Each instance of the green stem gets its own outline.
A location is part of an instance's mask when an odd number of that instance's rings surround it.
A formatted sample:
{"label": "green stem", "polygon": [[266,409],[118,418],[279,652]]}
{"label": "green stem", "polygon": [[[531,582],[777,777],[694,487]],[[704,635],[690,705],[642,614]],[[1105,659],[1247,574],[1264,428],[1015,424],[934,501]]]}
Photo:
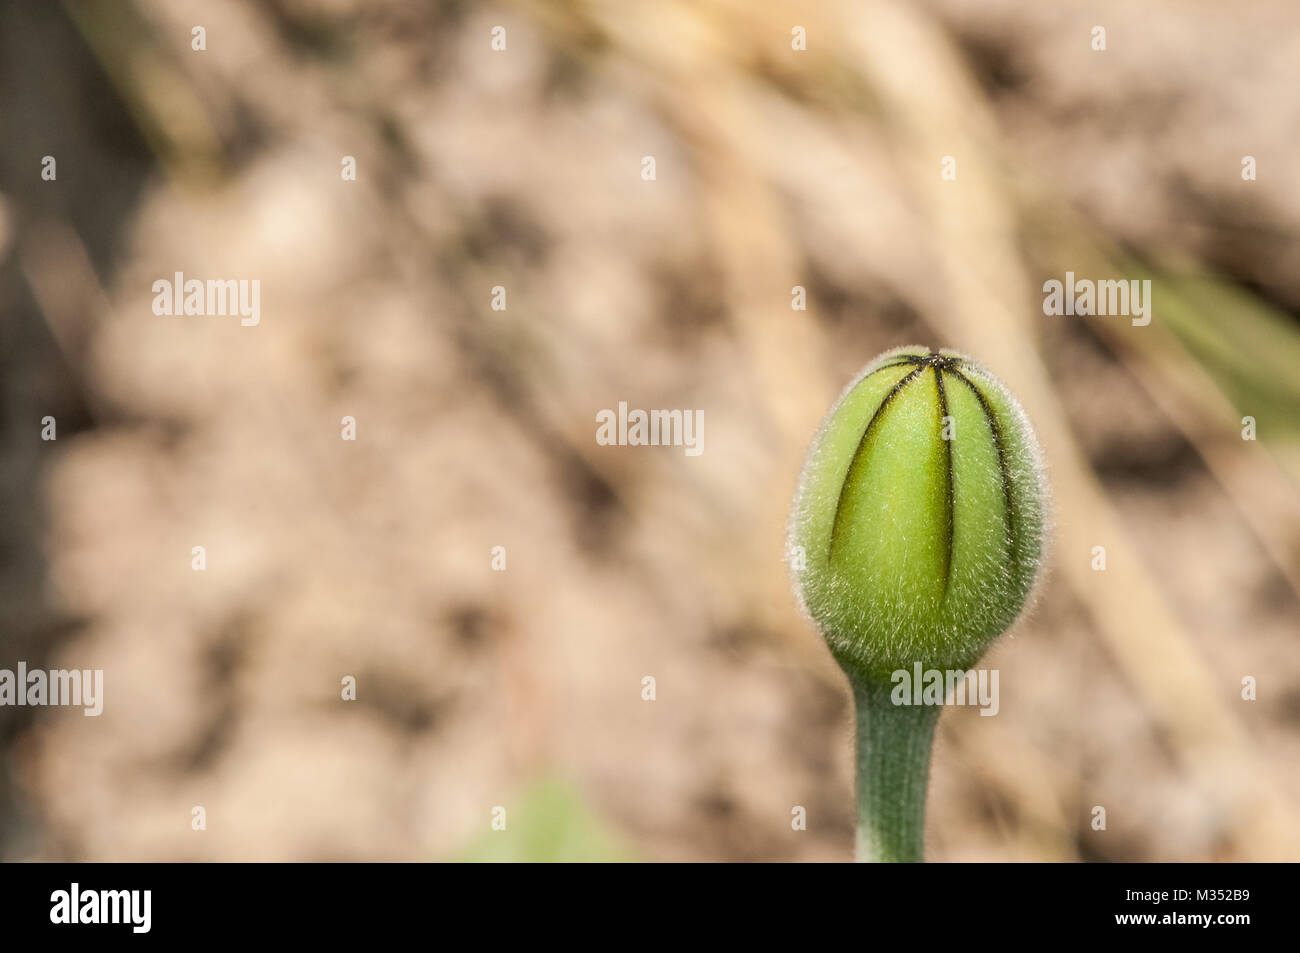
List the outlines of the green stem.
{"label": "green stem", "polygon": [[858,812],[857,860],[861,862],[919,862],[923,861],[925,802],[932,740],[941,707],[932,705],[895,705],[890,698],[892,683],[860,683],[853,679],[856,714],[856,765]]}

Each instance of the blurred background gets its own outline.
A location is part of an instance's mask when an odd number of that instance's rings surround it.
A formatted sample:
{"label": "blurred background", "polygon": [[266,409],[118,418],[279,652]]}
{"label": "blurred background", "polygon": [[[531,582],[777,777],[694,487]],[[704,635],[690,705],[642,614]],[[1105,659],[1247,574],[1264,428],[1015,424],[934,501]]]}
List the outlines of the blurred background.
{"label": "blurred background", "polygon": [[[0,605],[0,664],[105,670],[104,715],[87,719],[78,708],[0,708],[0,858],[8,860],[418,860],[441,859],[849,860],[852,854],[851,709],[845,680],[792,602],[784,562],[784,522],[806,444],[841,386],[879,350],[902,344],[958,347],[985,362],[1017,392],[1041,434],[1055,491],[1055,552],[1035,609],[985,660],[1001,671],[999,716],[952,708],[941,719],[929,799],[931,860],[1300,860],[1300,170],[1300,7],[1277,2],[1019,2],[415,2],[411,0],[19,2],[0,7]],[[618,405],[704,410],[704,453],[596,445],[596,412]],[[1069,270],[1084,278],[1151,279],[1153,319],[1044,317],[1042,283]],[[153,281],[185,276],[261,280],[261,322],[153,315]],[[40,440],[43,416],[57,418],[57,442]],[[357,441],[340,440],[342,416],[357,420]],[[193,546],[206,547],[207,571],[191,570]]]}

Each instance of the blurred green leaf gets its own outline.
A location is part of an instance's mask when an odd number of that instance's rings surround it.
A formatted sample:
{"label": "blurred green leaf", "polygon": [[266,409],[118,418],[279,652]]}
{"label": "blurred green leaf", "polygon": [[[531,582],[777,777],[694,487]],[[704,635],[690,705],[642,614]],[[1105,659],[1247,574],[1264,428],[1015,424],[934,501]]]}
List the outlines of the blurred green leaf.
{"label": "blurred green leaf", "polygon": [[1300,326],[1254,295],[1229,282],[1212,277],[1163,274],[1153,280],[1153,296],[1159,317],[1202,368],[1213,378],[1226,397],[1240,413],[1254,416],[1259,423],[1261,439],[1299,439],[1300,431]]}
{"label": "blurred green leaf", "polygon": [[636,859],[603,825],[576,790],[566,782],[554,779],[537,783],[507,805],[506,830],[489,830],[476,839],[458,859],[463,862],[628,862]]}

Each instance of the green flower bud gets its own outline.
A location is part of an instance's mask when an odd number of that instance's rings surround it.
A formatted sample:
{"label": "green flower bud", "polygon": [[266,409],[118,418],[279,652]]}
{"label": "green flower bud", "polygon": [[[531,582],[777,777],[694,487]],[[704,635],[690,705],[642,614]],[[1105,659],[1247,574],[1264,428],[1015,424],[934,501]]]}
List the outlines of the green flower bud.
{"label": "green flower bud", "polygon": [[973,666],[994,639],[1015,621],[1035,584],[1044,552],[1046,485],[1036,440],[1021,406],[1000,381],[981,365],[955,352],[906,347],[880,354],[850,385],[826,417],[807,457],[791,519],[790,543],[803,549],[805,567],[797,571],[797,587],[807,614],[816,622],[838,662],[855,683],[878,683],[919,661],[926,669],[965,670]]}

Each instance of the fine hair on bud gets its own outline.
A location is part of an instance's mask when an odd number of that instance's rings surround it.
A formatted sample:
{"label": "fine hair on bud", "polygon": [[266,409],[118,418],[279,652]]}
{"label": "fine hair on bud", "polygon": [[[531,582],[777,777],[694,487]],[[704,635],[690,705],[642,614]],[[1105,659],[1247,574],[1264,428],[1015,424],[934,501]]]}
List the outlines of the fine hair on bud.
{"label": "fine hair on bud", "polygon": [[1048,514],[1047,483],[1039,446],[1027,416],[1012,393],[985,366],[958,352],[905,346],[884,353],[868,364],[839,397],[820,427],[803,467],[789,526],[789,545],[804,548],[804,568],[795,571],[795,588],[804,609],[851,678],[876,679],[919,662],[933,669],[968,669],[996,638],[1016,621],[1035,586],[1044,560]]}

